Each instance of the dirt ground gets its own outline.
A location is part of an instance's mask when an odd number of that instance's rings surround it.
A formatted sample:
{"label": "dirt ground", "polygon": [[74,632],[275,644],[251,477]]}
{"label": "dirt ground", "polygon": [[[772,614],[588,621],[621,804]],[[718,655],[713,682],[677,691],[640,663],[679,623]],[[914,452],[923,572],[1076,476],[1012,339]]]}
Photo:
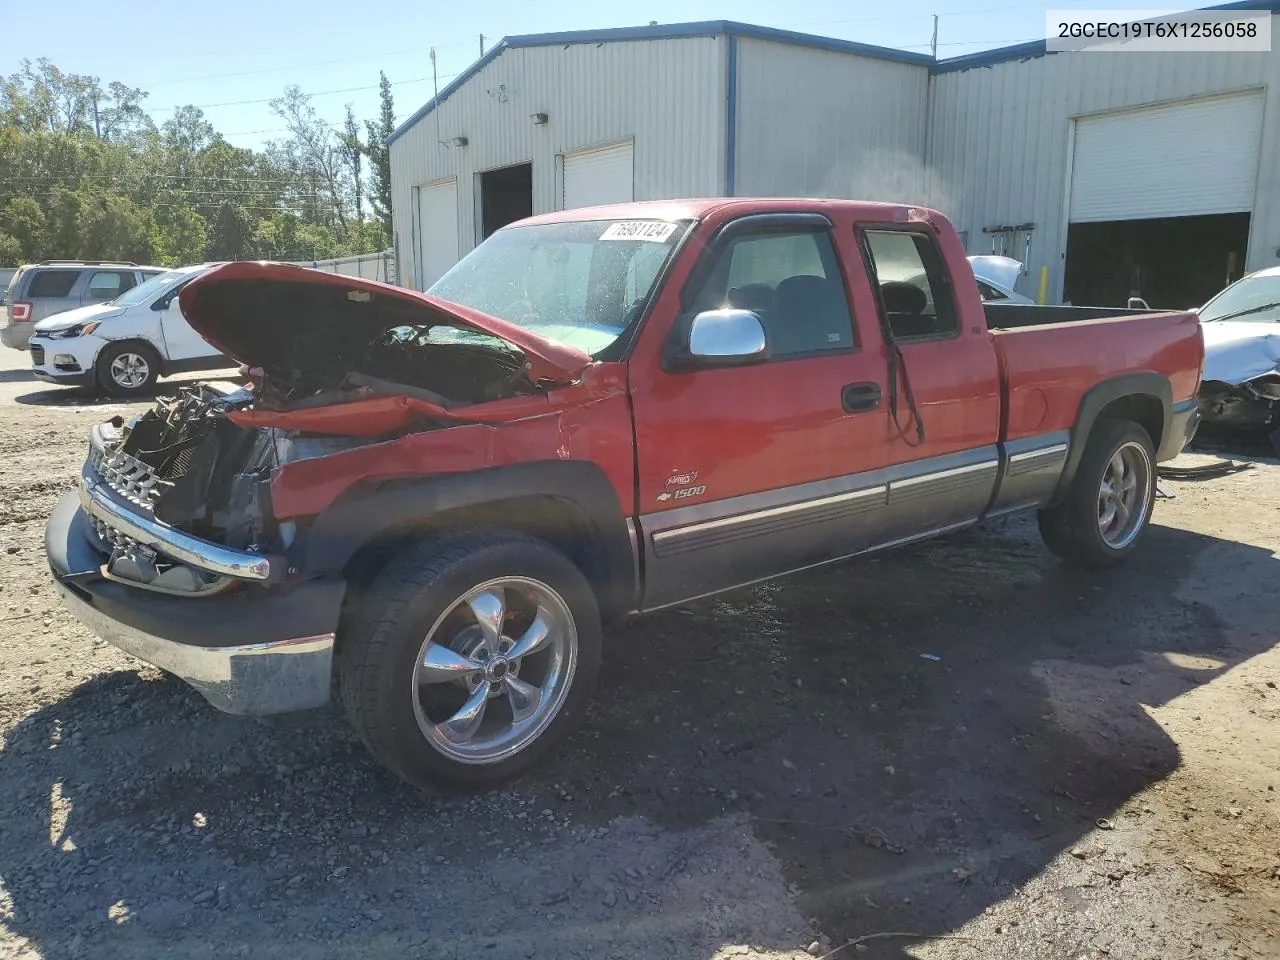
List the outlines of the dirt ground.
{"label": "dirt ground", "polygon": [[1134,562],[1108,575],[1071,574],[1046,554],[1028,519],[1004,521],[909,550],[827,568],[651,617],[611,630],[602,682],[588,720],[540,771],[506,790],[473,797],[420,796],[373,765],[332,710],[255,721],[220,715],[188,688],[99,642],[58,606],[42,556],[42,521],[80,468],[89,424],[132,409],[32,382],[20,354],[5,350],[0,369],[0,837],[0,958],[323,957],[372,959],[799,957],[833,951],[871,958],[1280,958],[1280,467],[1274,461],[1220,480],[1173,483]]}

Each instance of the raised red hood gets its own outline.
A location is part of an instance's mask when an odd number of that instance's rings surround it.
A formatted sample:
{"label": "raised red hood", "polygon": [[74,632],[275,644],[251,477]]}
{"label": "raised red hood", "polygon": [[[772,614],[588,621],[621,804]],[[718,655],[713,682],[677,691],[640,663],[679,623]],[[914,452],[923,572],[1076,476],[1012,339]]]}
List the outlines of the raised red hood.
{"label": "raised red hood", "polygon": [[447,322],[497,336],[524,353],[531,381],[570,384],[592,361],[589,355],[569,346],[551,341],[501,319],[426,294],[370,280],[344,276],[277,262],[239,261],[219,266],[188,284],[179,295],[183,316],[200,335],[228,356],[248,366],[262,368],[268,376],[308,374],[308,370],[298,370],[298,338],[313,340],[311,353],[323,356],[330,364],[343,356],[344,346],[356,351],[383,331],[397,325]]}

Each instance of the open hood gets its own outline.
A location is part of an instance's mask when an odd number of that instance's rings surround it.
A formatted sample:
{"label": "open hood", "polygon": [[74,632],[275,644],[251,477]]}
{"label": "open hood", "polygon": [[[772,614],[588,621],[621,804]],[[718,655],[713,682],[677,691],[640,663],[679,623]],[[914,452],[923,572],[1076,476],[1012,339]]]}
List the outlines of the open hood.
{"label": "open hood", "polygon": [[1201,327],[1204,336],[1205,352],[1203,380],[1238,385],[1263,376],[1280,374],[1280,323],[1270,323],[1226,320],[1202,322]]}
{"label": "open hood", "polygon": [[975,255],[967,258],[976,277],[1005,288],[1012,290],[1023,268],[1022,262],[1012,258],[993,255]]}
{"label": "open hood", "polygon": [[221,351],[246,366],[261,368],[265,376],[316,389],[333,388],[359,361],[371,341],[393,327],[444,325],[489,334],[522,352],[529,379],[535,383],[562,384],[573,382],[592,361],[591,356],[570,346],[551,341],[515,325],[468,308],[418,292],[365,279],[343,276],[281,263],[239,261],[219,266],[188,284],[179,295],[181,311],[194,330]]}

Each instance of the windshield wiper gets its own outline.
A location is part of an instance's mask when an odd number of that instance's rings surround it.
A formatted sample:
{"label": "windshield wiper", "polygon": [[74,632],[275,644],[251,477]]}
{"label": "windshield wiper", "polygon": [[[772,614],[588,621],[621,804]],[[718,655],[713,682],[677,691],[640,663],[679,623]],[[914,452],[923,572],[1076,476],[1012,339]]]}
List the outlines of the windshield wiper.
{"label": "windshield wiper", "polygon": [[1210,319],[1203,322],[1216,322],[1234,319],[1244,316],[1273,309],[1280,308],[1280,301],[1265,304]]}

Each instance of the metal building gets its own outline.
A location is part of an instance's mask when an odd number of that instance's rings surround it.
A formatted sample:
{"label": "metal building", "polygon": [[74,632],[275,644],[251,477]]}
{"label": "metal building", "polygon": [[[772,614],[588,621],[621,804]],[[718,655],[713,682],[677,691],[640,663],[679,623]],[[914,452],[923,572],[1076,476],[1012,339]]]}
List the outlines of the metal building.
{"label": "metal building", "polygon": [[[396,130],[390,146],[396,255],[404,283],[422,290],[495,228],[522,216],[593,203],[700,196],[801,193],[913,199],[919,196],[925,135],[924,103],[931,59],[912,53],[722,21],[681,25],[507,37]],[[796,122],[796,103],[807,103],[805,116],[821,123]]]}
{"label": "metal building", "polygon": [[[1280,80],[1280,53],[1047,54],[1042,41],[949,60],[725,21],[703,23],[512,37],[502,41],[397,130],[391,145],[395,248],[401,281],[423,290],[492,230],[531,213],[615,201],[714,195],[833,196],[929,203],[952,216],[971,253],[1007,253],[1028,264],[1018,288],[1045,299],[1120,305],[1132,294],[1166,307],[1198,303],[1241,272],[1280,261],[1280,109],[1273,91]],[[1280,13],[1280,0],[1247,0],[1231,8],[1268,11]]]}

